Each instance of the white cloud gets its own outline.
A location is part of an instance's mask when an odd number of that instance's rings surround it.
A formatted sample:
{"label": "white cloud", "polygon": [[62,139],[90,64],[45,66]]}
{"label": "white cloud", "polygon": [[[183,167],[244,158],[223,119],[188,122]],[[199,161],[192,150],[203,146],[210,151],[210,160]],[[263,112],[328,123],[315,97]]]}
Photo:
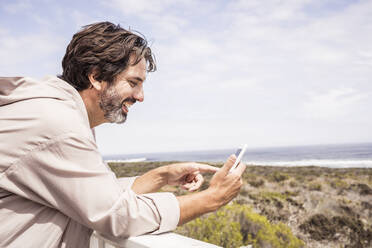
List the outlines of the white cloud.
{"label": "white cloud", "polygon": [[303,19],[303,14],[301,10],[310,0],[292,0],[284,1],[276,0],[262,1],[256,0],[250,1],[240,0],[238,1],[233,1],[229,2],[228,7],[229,12],[232,13],[239,18],[246,14],[246,16],[250,16],[245,23],[265,23],[267,24],[271,22],[275,23],[279,21],[292,21],[295,19]]}
{"label": "white cloud", "polygon": [[28,0],[19,0],[11,3],[5,4],[2,7],[5,11],[11,14],[15,14],[17,13],[24,12],[30,9],[32,5],[30,1]]}
{"label": "white cloud", "polygon": [[165,0],[152,1],[146,0],[129,0],[125,1],[117,0],[113,0],[111,4],[112,4],[116,7],[119,7],[121,11],[125,14],[134,14],[142,16],[158,14],[162,12],[168,7],[174,4],[176,4],[180,2],[181,1]]}
{"label": "white cloud", "polygon": [[94,17],[88,13],[74,9],[74,10],[69,13],[69,14],[73,21],[75,25],[76,31],[74,32],[77,32],[79,30],[84,26],[98,21],[102,21],[103,20],[98,20],[96,19],[98,18]]}
{"label": "white cloud", "polygon": [[[212,59],[219,55],[220,47],[212,41],[201,37],[197,35],[188,35],[188,39],[179,38],[175,38],[171,44],[155,44],[154,49],[157,57],[162,66],[166,66],[167,71],[172,73],[172,68],[168,67],[179,67],[177,68],[194,66],[197,67],[202,67],[207,68],[211,65],[218,63]],[[178,70],[184,73],[189,73],[185,70]]]}
{"label": "white cloud", "polygon": [[0,36],[7,35],[8,31],[5,29],[0,27]]}
{"label": "white cloud", "polygon": [[[45,73],[56,73],[56,67],[60,65],[52,61],[53,65],[49,62],[49,58],[59,51],[65,46],[60,37],[57,37],[53,34],[45,33],[18,35],[11,35],[8,31],[4,31],[7,35],[0,36],[0,57],[3,58],[0,62],[0,74],[3,75],[25,75],[41,77]],[[43,69],[47,69],[47,71],[42,72]]]}
{"label": "white cloud", "polygon": [[351,88],[340,88],[338,89],[334,89],[322,94],[318,93],[313,93],[309,94],[309,101],[304,104],[305,114],[309,117],[315,119],[323,119],[330,120],[335,119],[340,117],[344,117],[351,113],[355,108],[357,108],[361,101],[367,97],[367,94]]}
{"label": "white cloud", "polygon": [[7,58],[7,64],[16,64],[21,61],[32,59],[32,58],[45,56],[59,48],[54,37],[47,34],[41,34],[37,35],[11,36],[0,37],[0,45],[2,48],[0,51],[0,57]]}
{"label": "white cloud", "polygon": [[203,16],[203,19],[207,19],[209,11],[215,8],[215,3],[206,1],[190,0],[161,0],[157,1],[141,0],[129,0],[125,1],[117,0],[109,0],[107,1],[101,1],[102,5],[118,11],[127,18],[135,19],[140,21],[144,21],[152,33],[156,34],[156,40],[164,42],[171,40],[175,37],[187,39],[187,35],[193,30],[197,30],[198,28],[193,21],[195,17]]}
{"label": "white cloud", "polygon": [[369,51],[365,50],[363,51],[359,51],[357,54],[357,58],[355,62],[354,63],[358,65],[366,66],[371,67],[372,65],[372,52],[370,49]]}

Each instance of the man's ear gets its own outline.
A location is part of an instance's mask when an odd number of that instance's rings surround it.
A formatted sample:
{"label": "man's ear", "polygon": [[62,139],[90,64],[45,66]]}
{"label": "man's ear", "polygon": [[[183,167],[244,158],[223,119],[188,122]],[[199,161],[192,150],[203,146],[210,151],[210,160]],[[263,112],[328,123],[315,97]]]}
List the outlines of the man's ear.
{"label": "man's ear", "polygon": [[90,73],[88,76],[90,82],[92,87],[93,87],[97,90],[100,91],[102,87],[101,81],[100,83],[99,81],[95,79],[95,73]]}

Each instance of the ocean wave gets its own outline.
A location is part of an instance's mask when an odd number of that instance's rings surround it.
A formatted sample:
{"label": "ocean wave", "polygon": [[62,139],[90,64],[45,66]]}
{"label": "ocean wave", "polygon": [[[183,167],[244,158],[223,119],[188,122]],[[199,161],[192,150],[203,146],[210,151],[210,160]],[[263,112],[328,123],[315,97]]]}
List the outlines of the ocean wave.
{"label": "ocean wave", "polygon": [[131,163],[136,162],[143,162],[147,160],[147,158],[143,157],[144,158],[140,158],[124,159],[119,159],[115,160],[113,159],[109,160],[105,160],[105,162],[110,163],[123,163],[128,162],[126,163],[131,162]]}
{"label": "ocean wave", "polygon": [[285,161],[245,161],[243,162],[247,164],[247,165],[252,164],[252,165],[281,166],[295,167],[298,166],[317,166],[321,167],[342,168],[372,168],[372,160],[337,160],[323,159],[319,160],[315,159],[312,159],[308,160]]}

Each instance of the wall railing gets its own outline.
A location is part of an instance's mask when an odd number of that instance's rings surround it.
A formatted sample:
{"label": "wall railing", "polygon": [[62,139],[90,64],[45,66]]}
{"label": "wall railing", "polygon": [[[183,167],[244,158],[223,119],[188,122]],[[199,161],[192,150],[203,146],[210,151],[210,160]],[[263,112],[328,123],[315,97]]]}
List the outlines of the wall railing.
{"label": "wall railing", "polygon": [[100,235],[95,231],[92,235],[90,242],[90,248],[218,248],[219,246],[197,240],[190,238],[174,233],[167,233],[156,235],[145,235],[136,237],[132,237],[128,239],[117,241],[112,241],[105,238]]}

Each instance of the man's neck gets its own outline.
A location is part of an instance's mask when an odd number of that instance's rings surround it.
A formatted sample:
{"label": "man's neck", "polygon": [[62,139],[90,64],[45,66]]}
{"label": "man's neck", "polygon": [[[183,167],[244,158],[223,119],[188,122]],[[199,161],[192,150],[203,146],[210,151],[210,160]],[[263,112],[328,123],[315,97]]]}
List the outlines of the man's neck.
{"label": "man's neck", "polygon": [[79,93],[83,101],[87,111],[89,120],[90,128],[93,128],[101,124],[105,123],[105,120],[102,112],[98,104],[99,100],[98,94],[93,91],[95,90],[90,88],[80,91],[79,92]]}

